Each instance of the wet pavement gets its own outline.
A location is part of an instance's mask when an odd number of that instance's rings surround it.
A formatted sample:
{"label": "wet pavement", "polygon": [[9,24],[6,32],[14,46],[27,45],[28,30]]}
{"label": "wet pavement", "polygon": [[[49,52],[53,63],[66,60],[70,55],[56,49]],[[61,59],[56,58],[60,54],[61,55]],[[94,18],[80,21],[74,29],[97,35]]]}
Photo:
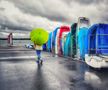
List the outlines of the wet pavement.
{"label": "wet pavement", "polygon": [[[82,62],[69,59],[60,57],[52,57],[52,54],[51,54],[47,52],[42,52],[42,57],[44,61],[42,66],[40,67],[37,66],[36,62],[35,51],[31,49],[27,49],[23,47],[11,47],[11,48],[4,49],[6,48],[0,48],[0,90],[108,90],[108,69],[101,69],[99,70],[93,69],[87,66],[84,62],[82,64]],[[33,58],[29,58],[30,56],[34,56]],[[21,57],[22,55],[23,57],[23,58]],[[7,58],[10,57],[10,59]],[[20,58],[17,58],[18,57]]]}

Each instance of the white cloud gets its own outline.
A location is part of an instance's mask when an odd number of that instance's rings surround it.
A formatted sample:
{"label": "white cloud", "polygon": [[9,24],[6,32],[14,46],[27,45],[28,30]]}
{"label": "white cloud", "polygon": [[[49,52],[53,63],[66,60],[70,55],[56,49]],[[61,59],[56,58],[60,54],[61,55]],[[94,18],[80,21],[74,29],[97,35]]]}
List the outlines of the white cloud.
{"label": "white cloud", "polygon": [[9,33],[4,32],[0,32],[0,38],[7,38],[9,34]]}

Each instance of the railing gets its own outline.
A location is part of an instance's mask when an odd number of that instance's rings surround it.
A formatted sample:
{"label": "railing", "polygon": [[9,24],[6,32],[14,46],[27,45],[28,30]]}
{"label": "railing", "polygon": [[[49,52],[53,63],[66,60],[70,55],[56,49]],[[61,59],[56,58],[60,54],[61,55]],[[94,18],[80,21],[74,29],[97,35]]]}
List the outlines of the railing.
{"label": "railing", "polygon": [[[88,49],[89,47],[88,51],[89,49],[89,54],[91,54],[91,52],[95,52],[93,53],[95,54],[99,52],[103,51],[104,54],[108,54],[108,34],[98,34],[94,35],[90,35],[88,39],[89,39],[88,44]],[[91,47],[90,44],[91,42],[89,41],[94,40],[94,43],[91,43],[95,45],[94,46],[93,48],[89,48]],[[100,54],[101,53],[99,53],[99,54]]]}

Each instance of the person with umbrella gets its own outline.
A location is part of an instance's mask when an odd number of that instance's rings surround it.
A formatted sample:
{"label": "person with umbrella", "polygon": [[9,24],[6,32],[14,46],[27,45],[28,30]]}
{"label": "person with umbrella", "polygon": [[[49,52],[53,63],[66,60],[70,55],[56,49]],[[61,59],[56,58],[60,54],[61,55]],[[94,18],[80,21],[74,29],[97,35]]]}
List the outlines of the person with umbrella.
{"label": "person with umbrella", "polygon": [[37,58],[37,62],[38,64],[42,64],[43,60],[42,62],[41,56],[41,52],[43,48],[42,49],[43,44],[45,44],[48,40],[49,35],[47,31],[45,29],[39,28],[35,28],[37,29],[33,29],[30,34],[30,38],[33,43],[34,43],[34,47],[36,51]]}

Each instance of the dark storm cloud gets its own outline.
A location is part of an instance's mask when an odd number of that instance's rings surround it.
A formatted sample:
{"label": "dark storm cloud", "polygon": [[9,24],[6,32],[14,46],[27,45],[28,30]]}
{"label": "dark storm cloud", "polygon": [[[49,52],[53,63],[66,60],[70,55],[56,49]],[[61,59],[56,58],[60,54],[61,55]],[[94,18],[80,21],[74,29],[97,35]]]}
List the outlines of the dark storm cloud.
{"label": "dark storm cloud", "polygon": [[[10,29],[15,30],[19,30],[30,31],[32,29],[29,27],[24,27],[23,25],[16,23],[13,22],[13,23],[8,20],[8,18],[4,17],[2,18],[0,18],[0,25],[2,29],[6,29],[4,28],[7,27]],[[5,18],[5,19],[4,20],[4,18]]]}
{"label": "dark storm cloud", "polygon": [[[90,21],[93,23],[104,22],[108,23],[108,19],[107,18],[108,14],[107,10],[108,6],[108,0],[0,0],[2,1],[2,5],[0,2],[0,19],[1,23],[5,23],[7,25],[19,28],[24,28],[24,26],[26,30],[26,28],[35,27],[43,27],[49,29],[49,31],[53,30],[58,24],[57,23],[60,23],[59,25],[61,25],[61,23],[59,22],[64,22],[68,24],[72,24],[70,23],[75,22],[78,20],[78,17],[83,16],[90,18]],[[56,24],[55,21],[57,22]],[[8,9],[9,8],[11,9]]]}
{"label": "dark storm cloud", "polygon": [[88,5],[89,4],[95,4],[104,3],[102,2],[108,3],[108,0],[62,0],[65,2],[69,4],[69,3],[74,2],[72,3],[76,2],[82,4]]}
{"label": "dark storm cloud", "polygon": [[[21,7],[16,6],[17,4],[19,5],[21,5],[21,3],[22,2],[22,5],[23,7],[23,3],[22,1],[23,1],[25,1],[25,0],[21,0],[20,3],[18,2],[14,2],[13,4],[13,1],[11,0],[11,3],[10,0],[2,0],[0,3],[0,9],[1,7],[0,12],[0,24],[3,26],[4,25],[11,29],[18,29],[22,31],[23,30],[30,30],[28,31],[32,30],[32,28],[40,27],[44,28],[49,31],[53,30],[56,26],[59,26],[63,23],[57,22],[55,21],[57,20],[52,21],[48,19],[48,18],[50,18],[50,16],[47,18],[47,17],[38,14],[37,16],[37,14],[35,15],[30,12],[27,6],[29,6],[27,5],[32,6],[32,9],[35,13],[36,11],[36,9],[34,9],[38,7],[36,6],[35,8],[35,4],[33,7],[33,3],[29,5],[29,4],[31,1],[26,2],[28,1],[25,2],[27,3],[24,3],[24,9],[19,8]],[[22,10],[25,10],[26,6],[27,7],[28,13],[27,13]],[[40,9],[40,14],[42,11],[42,9]],[[37,9],[41,8],[43,7],[40,7]],[[17,3],[16,5],[15,3],[16,3]]]}
{"label": "dark storm cloud", "polygon": [[[47,4],[46,2],[46,4],[42,1],[46,1],[44,0],[35,1],[34,5],[30,4],[31,2],[32,4],[32,0],[30,1],[31,0],[27,0],[30,2],[25,2],[25,0],[7,0],[13,2],[14,2],[14,3],[16,6],[17,7],[22,11],[25,13],[28,13],[32,15],[38,15],[36,16],[46,17],[47,19],[54,20],[62,22],[66,22],[67,21],[67,17],[65,17],[62,13],[58,12],[56,12],[57,8],[59,8],[59,6],[55,7],[55,11],[53,8],[53,10],[49,8],[52,8],[51,4],[55,4],[57,3],[52,3],[52,2]],[[50,7],[47,6],[48,4],[49,6]],[[56,2],[55,0],[54,2]]]}
{"label": "dark storm cloud", "polygon": [[10,25],[8,21],[7,23],[3,24],[1,22],[0,26],[1,24],[1,29],[5,29],[5,27],[7,27],[12,30],[19,30],[26,31],[30,31],[32,28],[20,26],[12,24],[10,22]]}
{"label": "dark storm cloud", "polygon": [[[84,10],[84,14],[85,13],[92,14],[94,15],[94,13],[97,18],[97,15],[95,14],[99,14],[96,12],[100,12],[99,11],[104,13],[106,15],[107,12],[102,12],[105,11],[106,8],[108,8],[108,0],[54,0],[56,1],[50,0],[26,0],[26,3],[25,0],[7,0],[13,2],[15,2],[13,3],[17,6],[15,7],[21,8],[19,9],[25,13],[28,13],[35,16],[35,15],[43,17],[47,17],[46,18],[53,21],[54,20],[62,22],[70,22],[74,19],[72,18],[76,18],[74,16],[80,17],[79,16],[77,11],[79,11],[79,14],[81,13],[81,15],[81,16],[83,15],[83,16],[92,17],[89,15],[82,14],[83,12],[81,12],[80,10],[80,7],[81,8],[85,6]],[[92,8],[96,8],[97,10],[98,11],[94,10],[96,11],[89,10],[90,7],[91,9],[91,4],[92,6]],[[98,15],[99,18],[103,17],[103,16],[101,13],[99,17]],[[86,7],[88,7],[89,7],[87,11],[86,9],[85,11]],[[105,6],[100,6],[103,4]],[[74,7],[76,6],[76,8],[72,8]],[[70,17],[69,15],[70,13]],[[74,9],[76,10],[73,10]]]}
{"label": "dark storm cloud", "polygon": [[[88,4],[86,5],[91,4],[97,4],[102,2],[102,0],[77,0],[75,1],[79,2],[83,4]],[[104,1],[105,0],[103,0],[103,1]]]}

